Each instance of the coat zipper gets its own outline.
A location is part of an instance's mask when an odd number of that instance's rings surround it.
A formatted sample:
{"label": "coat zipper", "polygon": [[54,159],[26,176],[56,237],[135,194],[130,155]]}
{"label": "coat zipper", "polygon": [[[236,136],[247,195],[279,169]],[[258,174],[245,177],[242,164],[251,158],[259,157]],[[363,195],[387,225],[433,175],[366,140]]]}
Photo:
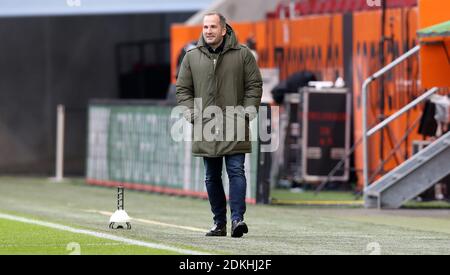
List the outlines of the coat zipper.
{"label": "coat zipper", "polygon": [[[214,69],[213,73],[214,75],[214,80],[216,88],[216,91],[218,91],[216,75],[216,68],[217,62],[217,58],[213,58],[213,63]],[[218,147],[217,149],[218,145],[217,147],[217,142],[214,142],[214,154],[217,155]],[[217,102],[215,97],[214,103],[215,101],[215,105],[217,105]],[[217,128],[215,134],[217,135]]]}

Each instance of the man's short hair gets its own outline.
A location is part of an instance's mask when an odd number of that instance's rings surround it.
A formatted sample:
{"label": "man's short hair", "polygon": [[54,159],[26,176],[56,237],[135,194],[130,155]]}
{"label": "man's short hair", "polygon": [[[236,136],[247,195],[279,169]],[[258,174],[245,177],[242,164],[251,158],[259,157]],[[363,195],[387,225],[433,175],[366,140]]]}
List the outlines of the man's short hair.
{"label": "man's short hair", "polygon": [[205,14],[203,18],[207,16],[217,15],[219,17],[220,21],[220,25],[224,28],[225,28],[227,23],[226,24],[226,19],[222,14],[218,12],[212,11],[213,12],[209,12]]}

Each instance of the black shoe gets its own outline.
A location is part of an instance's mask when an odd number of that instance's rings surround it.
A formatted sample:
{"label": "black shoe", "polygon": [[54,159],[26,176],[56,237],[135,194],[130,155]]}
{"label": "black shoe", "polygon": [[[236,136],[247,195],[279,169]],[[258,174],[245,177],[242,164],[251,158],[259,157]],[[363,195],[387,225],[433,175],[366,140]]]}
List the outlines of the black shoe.
{"label": "black shoe", "polygon": [[215,224],[206,234],[206,236],[226,236],[227,234],[226,224],[222,225]]}
{"label": "black shoe", "polygon": [[245,222],[237,220],[236,220],[232,222],[231,235],[232,237],[239,238],[243,236],[243,234],[249,233],[248,232],[248,228]]}

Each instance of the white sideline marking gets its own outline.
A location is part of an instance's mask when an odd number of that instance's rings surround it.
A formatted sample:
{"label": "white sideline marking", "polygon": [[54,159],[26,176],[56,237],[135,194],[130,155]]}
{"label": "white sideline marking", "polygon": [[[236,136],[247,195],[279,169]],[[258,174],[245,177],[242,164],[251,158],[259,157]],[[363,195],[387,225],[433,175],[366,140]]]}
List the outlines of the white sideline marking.
{"label": "white sideline marking", "polygon": [[[148,224],[158,225],[161,226],[169,227],[181,229],[198,232],[205,232],[205,229],[197,228],[195,227],[183,226],[172,224],[155,221],[151,220],[143,219],[131,218],[132,221],[136,221]],[[110,216],[114,214],[111,212],[95,210],[85,210],[86,212],[93,213],[97,213],[106,216]]]}
{"label": "white sideline marking", "polygon": [[72,233],[88,235],[100,238],[116,241],[132,245],[135,245],[150,248],[166,250],[172,251],[178,253],[184,254],[201,255],[205,255],[206,253],[185,249],[178,248],[165,245],[147,242],[130,239],[104,233],[81,229],[78,229],[71,227],[53,223],[35,220],[17,216],[5,214],[0,213],[0,218],[10,220],[31,224],[38,225],[55,229],[70,232]]}

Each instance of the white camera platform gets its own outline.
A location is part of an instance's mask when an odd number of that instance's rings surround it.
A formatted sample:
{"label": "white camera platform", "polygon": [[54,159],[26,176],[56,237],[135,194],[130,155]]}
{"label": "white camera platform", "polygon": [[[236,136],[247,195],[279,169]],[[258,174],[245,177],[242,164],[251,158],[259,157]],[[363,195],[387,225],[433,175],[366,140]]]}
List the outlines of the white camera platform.
{"label": "white camera platform", "polygon": [[130,221],[131,219],[128,215],[125,210],[116,210],[114,214],[110,217],[109,226],[110,229],[131,229],[131,225]]}

